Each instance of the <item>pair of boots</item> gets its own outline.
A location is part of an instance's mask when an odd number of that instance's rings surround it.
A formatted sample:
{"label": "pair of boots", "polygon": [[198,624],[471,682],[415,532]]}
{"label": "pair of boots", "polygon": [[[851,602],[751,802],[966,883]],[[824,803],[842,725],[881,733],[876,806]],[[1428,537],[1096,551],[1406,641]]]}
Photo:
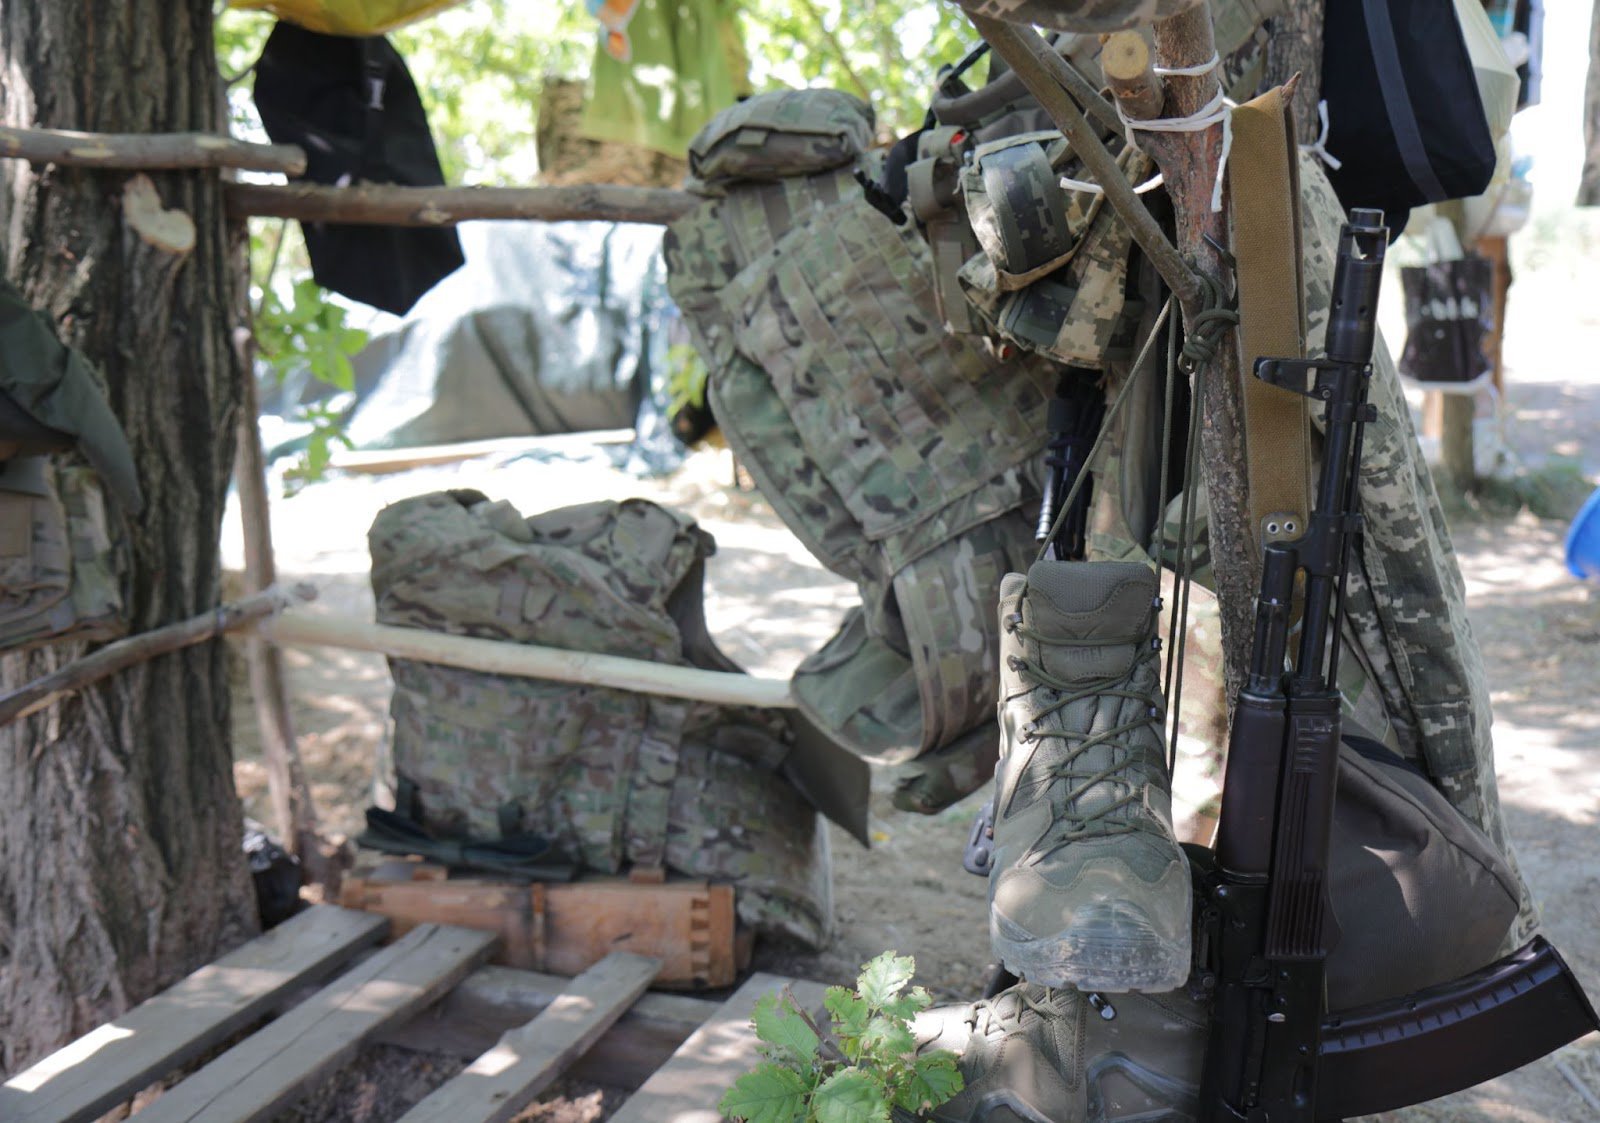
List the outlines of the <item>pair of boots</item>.
{"label": "pair of boots", "polygon": [[934,1118],[965,1123],[1080,1123],[1115,1119],[1178,1120],[1191,1118],[1205,1042],[1204,1011],[1179,990],[1189,973],[1191,893],[1188,865],[1173,831],[1160,685],[1159,586],[1151,568],[1135,563],[1039,562],[1025,575],[1009,574],[1001,584],[1001,759],[997,769],[990,920],[993,949],[1005,966],[1024,981],[990,1001],[929,1011],[918,1022],[918,1046],[960,1053],[966,1089]]}

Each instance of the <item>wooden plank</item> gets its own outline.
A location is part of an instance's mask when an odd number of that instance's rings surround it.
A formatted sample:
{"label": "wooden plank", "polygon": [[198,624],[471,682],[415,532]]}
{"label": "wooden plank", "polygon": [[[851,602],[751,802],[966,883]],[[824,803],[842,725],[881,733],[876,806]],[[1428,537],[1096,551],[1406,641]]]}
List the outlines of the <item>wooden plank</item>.
{"label": "wooden plank", "polygon": [[[437,1005],[401,1026],[384,1027],[375,1040],[419,1051],[438,1052],[472,1060],[494,1045],[502,1033],[534,1018],[558,997],[571,979],[508,967],[488,966],[479,968],[449,992]],[[667,1061],[686,1038],[720,1010],[721,1003],[685,994],[645,993],[568,1071],[577,1078],[634,1090]]]}
{"label": "wooden plank", "polygon": [[328,906],[313,907],[208,965],[124,1015],[86,1035],[8,1080],[0,1091],[0,1118],[12,1123],[61,1123],[93,1119],[267,1013],[292,988],[316,981],[369,945],[377,943],[388,927],[386,918]]}
{"label": "wooden plank", "polygon": [[448,879],[417,876],[438,868],[418,863],[400,863],[414,868],[416,880],[376,880],[349,873],[342,882],[340,904],[386,916],[392,923],[394,936],[401,936],[422,923],[443,924],[497,933],[501,938],[495,961],[518,967],[542,967],[544,962],[543,911],[535,906],[539,887],[512,881],[496,881],[474,878]]}
{"label": "wooden plank", "polygon": [[138,1115],[141,1123],[235,1123],[264,1119],[293,1099],[306,1084],[343,1063],[385,1021],[406,1016],[433,1001],[487,956],[496,938],[490,933],[430,925],[418,928],[347,973],[168,1092]]}
{"label": "wooden plank", "polygon": [[496,1046],[402,1117],[400,1123],[505,1123],[533,1101],[577,1057],[583,1054],[649,986],[661,964],[656,960],[621,952],[612,954],[577,977],[549,1007],[529,1023],[507,1032]]}
{"label": "wooden plank", "polygon": [[750,1020],[758,998],[789,985],[799,1006],[820,1016],[826,987],[819,983],[756,973],[723,1006],[718,1014],[689,1037],[666,1065],[656,1072],[610,1119],[610,1123],[721,1123],[722,1117],[715,1107],[730,1084],[760,1061],[755,1034]]}

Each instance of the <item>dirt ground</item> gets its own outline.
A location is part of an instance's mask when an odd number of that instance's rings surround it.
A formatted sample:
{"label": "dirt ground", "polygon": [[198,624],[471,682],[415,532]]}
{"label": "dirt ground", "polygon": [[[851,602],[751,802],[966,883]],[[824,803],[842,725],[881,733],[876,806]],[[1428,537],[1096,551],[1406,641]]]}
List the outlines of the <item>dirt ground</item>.
{"label": "dirt ground", "polygon": [[[1452,522],[1475,630],[1489,669],[1502,797],[1521,863],[1543,904],[1545,928],[1592,995],[1600,996],[1600,868],[1594,861],[1600,805],[1600,726],[1592,702],[1600,676],[1600,592],[1569,577],[1562,564],[1563,520],[1467,509]],[[364,532],[379,507],[398,498],[446,487],[475,487],[531,513],[559,493],[564,503],[637,494],[688,509],[720,543],[707,574],[709,623],[727,653],[753,673],[782,676],[830,634],[854,591],[813,562],[758,497],[733,490],[727,455],[702,452],[666,481],[641,480],[616,471],[600,455],[471,463],[388,476],[341,476],[274,506],[282,578],[315,580],[323,592],[313,611],[371,616]],[[981,796],[927,819],[898,813],[880,791],[874,801],[870,851],[834,832],[837,939],[821,953],[769,945],[757,950],[757,966],[832,982],[848,981],[862,962],[888,947],[916,956],[921,980],[943,999],[973,998],[989,970],[983,881],[961,871],[960,852]],[[1592,480],[1600,476],[1600,313],[1573,304],[1570,294],[1600,287],[1593,227],[1584,227],[1568,251],[1523,272],[1514,290],[1507,342],[1507,418],[1480,422],[1480,452],[1486,468],[1527,469],[1563,456]],[[353,833],[370,798],[373,757],[386,728],[389,679],[381,657],[307,649],[286,653],[302,752],[326,826]],[[1506,1077],[1435,1103],[1388,1114],[1382,1119],[1569,1123],[1600,1118],[1600,1035],[1593,1035]],[[264,777],[242,674],[236,714],[239,788],[250,813],[265,820]],[[612,1107],[592,1089],[564,1092],[541,1118],[586,1123]]]}

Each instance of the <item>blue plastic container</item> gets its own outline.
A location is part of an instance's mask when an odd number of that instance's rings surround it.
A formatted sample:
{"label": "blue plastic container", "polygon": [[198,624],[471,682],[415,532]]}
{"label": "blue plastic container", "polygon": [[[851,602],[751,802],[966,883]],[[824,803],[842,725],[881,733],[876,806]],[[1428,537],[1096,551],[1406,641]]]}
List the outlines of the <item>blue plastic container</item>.
{"label": "blue plastic container", "polygon": [[1565,556],[1568,570],[1579,579],[1600,580],[1600,489],[1597,489],[1586,501],[1571,523],[1565,542]]}

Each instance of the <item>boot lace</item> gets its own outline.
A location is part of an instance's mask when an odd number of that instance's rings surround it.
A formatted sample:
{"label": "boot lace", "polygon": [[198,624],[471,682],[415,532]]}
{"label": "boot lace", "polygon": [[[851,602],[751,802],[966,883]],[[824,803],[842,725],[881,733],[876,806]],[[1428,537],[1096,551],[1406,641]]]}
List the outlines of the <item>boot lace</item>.
{"label": "boot lace", "polygon": [[1067,1017],[1071,1011],[1078,992],[1069,988],[1060,989],[1021,982],[992,997],[975,1002],[966,1019],[968,1026],[986,1038],[996,1031],[1004,1034],[1021,1029],[1029,1011],[1044,1019]]}
{"label": "boot lace", "polygon": [[[1127,672],[1080,683],[1054,676],[1042,666],[1016,655],[1010,656],[1012,669],[1057,695],[1020,731],[1026,743],[1052,737],[1068,743],[1067,753],[1041,778],[1030,782],[1030,788],[1046,788],[1060,779],[1068,786],[1059,813],[1069,828],[1057,841],[1062,844],[1092,835],[1099,837],[1147,829],[1137,817],[1110,818],[1113,812],[1143,803],[1148,783],[1137,783],[1122,773],[1131,765],[1136,750],[1127,737],[1136,731],[1162,722],[1165,713],[1158,693],[1130,689],[1125,683],[1135,677],[1142,666],[1159,658],[1159,642],[1147,635]],[[1092,733],[1043,727],[1043,719],[1079,701],[1093,697],[1133,699],[1141,703],[1140,715],[1113,727]],[[1053,637],[1027,625],[1018,613],[1007,618],[1006,627],[1024,640],[1057,647],[1105,647],[1106,640]],[[1074,810],[1077,801],[1100,784],[1109,782],[1124,790],[1119,797],[1084,811]],[[1113,751],[1108,766],[1091,771],[1073,767],[1078,760],[1100,745],[1109,745]]]}

